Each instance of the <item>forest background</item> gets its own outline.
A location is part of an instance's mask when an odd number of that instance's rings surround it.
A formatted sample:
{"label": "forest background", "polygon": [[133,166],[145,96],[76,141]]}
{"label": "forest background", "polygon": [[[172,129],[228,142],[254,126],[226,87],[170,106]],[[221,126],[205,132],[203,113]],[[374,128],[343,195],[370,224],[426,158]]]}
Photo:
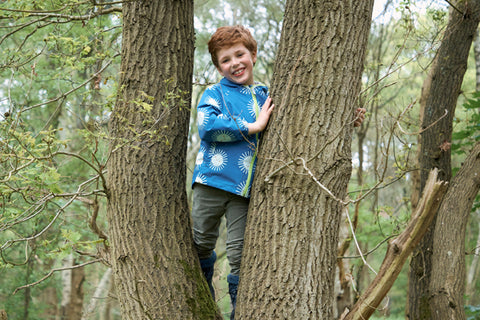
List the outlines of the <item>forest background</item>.
{"label": "forest background", "polygon": [[[106,238],[106,206],[101,183],[109,157],[107,124],[116,98],[120,60],[122,29],[120,2],[111,1],[101,7],[93,6],[91,1],[5,1],[0,1],[0,151],[0,211],[0,310],[5,310],[11,319],[121,319],[109,268],[98,259],[96,252],[103,249]],[[387,241],[403,230],[411,215],[412,172],[416,169],[415,158],[419,125],[419,99],[423,82],[439,44],[448,16],[446,1],[378,1],[372,25],[363,78],[362,104],[368,111],[366,122],[355,133],[353,145],[353,173],[349,188],[351,198],[375,187],[374,191],[358,205],[359,220],[354,242],[341,259],[348,261],[352,292],[361,293],[373,279],[385,254]],[[205,87],[217,81],[218,74],[210,61],[206,43],[214,30],[221,25],[243,24],[249,27],[259,44],[255,79],[268,85],[272,76],[276,50],[279,42],[284,8],[284,1],[232,1],[204,0],[195,2],[195,24],[196,40],[194,82],[188,155],[188,167],[191,174],[199,144],[196,128],[195,106]],[[453,167],[458,168],[479,136],[480,108],[477,92],[480,81],[476,75],[480,61],[475,52],[475,46],[472,50],[454,120]],[[466,237],[466,314],[473,319],[480,315],[479,273],[480,219],[477,201],[472,211]],[[404,319],[408,262],[375,318]],[[218,304],[225,315],[229,313],[229,301],[225,280],[229,270],[225,253],[223,232],[217,249],[219,257],[215,278]],[[147,111],[151,108],[146,94],[136,102]],[[347,236],[349,227],[346,219],[341,228]],[[361,249],[365,262],[359,254],[355,245]]]}

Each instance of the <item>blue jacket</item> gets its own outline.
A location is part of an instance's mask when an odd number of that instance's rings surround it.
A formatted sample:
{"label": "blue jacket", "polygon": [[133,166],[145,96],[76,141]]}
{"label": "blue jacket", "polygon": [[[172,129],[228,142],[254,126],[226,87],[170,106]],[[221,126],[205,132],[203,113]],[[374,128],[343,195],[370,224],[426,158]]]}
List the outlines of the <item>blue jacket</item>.
{"label": "blue jacket", "polygon": [[263,85],[240,85],[223,78],[220,82],[206,89],[197,107],[197,113],[198,129],[201,140],[200,149],[196,158],[196,163],[191,184],[198,183],[224,190],[245,197],[250,197],[250,191],[256,164],[257,147],[259,134],[248,135],[248,129],[245,124],[255,122],[264,103],[268,96],[268,88]]}

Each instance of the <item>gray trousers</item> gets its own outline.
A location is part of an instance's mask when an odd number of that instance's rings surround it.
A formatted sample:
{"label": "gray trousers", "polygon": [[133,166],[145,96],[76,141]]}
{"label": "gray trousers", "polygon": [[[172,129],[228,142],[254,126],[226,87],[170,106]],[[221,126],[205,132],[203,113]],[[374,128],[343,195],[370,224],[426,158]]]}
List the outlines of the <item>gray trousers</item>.
{"label": "gray trousers", "polygon": [[219,230],[222,216],[225,215],[227,231],[226,247],[227,255],[231,270],[231,274],[239,276],[240,272],[240,267],[244,238],[244,234],[248,209],[249,199],[234,194],[223,190],[199,184],[195,184],[193,190],[192,221],[193,219],[193,234],[194,242],[198,255],[200,259],[208,259],[212,254],[219,236]]}

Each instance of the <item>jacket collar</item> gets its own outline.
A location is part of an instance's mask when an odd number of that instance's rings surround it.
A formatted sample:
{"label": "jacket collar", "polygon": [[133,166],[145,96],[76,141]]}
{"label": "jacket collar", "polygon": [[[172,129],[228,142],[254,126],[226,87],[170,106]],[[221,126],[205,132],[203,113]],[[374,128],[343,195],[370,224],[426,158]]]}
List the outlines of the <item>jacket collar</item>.
{"label": "jacket collar", "polygon": [[263,86],[263,84],[256,82],[255,81],[253,85],[241,85],[233,82],[224,77],[220,80],[220,82],[221,84],[229,87],[252,87]]}
{"label": "jacket collar", "polygon": [[231,81],[224,77],[220,80],[220,82],[221,84],[229,87],[243,87],[243,85],[240,85]]}

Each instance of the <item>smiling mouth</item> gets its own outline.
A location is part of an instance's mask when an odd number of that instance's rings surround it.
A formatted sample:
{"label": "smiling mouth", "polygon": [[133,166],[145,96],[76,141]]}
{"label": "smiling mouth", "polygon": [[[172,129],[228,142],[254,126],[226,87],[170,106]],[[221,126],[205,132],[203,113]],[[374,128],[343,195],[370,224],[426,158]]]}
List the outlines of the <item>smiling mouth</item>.
{"label": "smiling mouth", "polygon": [[233,71],[233,75],[238,76],[243,74],[245,70],[244,68],[241,69],[234,72]]}

